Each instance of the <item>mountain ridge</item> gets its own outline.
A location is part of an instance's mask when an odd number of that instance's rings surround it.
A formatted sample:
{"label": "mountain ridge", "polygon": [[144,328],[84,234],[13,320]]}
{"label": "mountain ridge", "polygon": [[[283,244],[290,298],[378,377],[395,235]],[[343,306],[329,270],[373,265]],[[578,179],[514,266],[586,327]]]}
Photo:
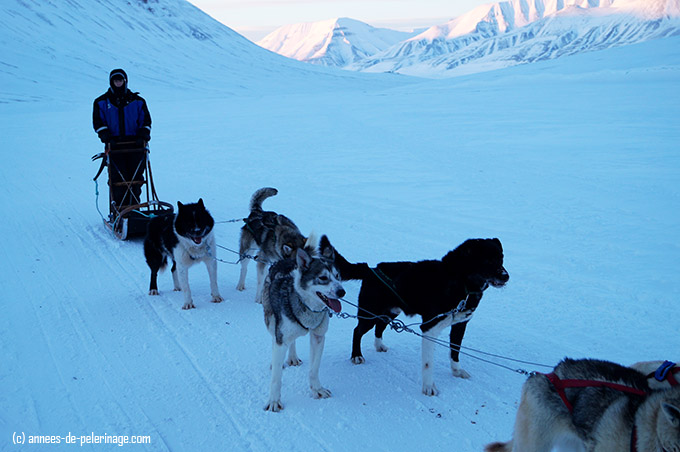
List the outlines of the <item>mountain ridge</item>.
{"label": "mountain ridge", "polygon": [[323,21],[299,23],[280,27],[257,42],[259,46],[290,58],[319,65],[343,67],[381,51],[418,33],[416,32],[403,32],[389,29],[373,27],[363,22],[351,18],[341,17]]}
{"label": "mountain ridge", "polygon": [[[78,99],[79,103],[108,85],[108,72],[115,67],[125,68],[131,80],[130,88],[146,93],[150,90],[164,90],[181,85],[189,97],[199,93],[224,96],[251,90],[276,91],[305,90],[309,76],[319,77],[330,86],[338,82],[337,71],[313,66],[286,58],[263,49],[185,0],[127,0],[123,2],[106,0],[43,0],[39,1],[5,0],[0,5],[0,52],[2,59],[0,66],[0,102],[32,102],[57,99]],[[53,72],[68,73],[68,80],[54,80]],[[38,85],[50,86],[51,90],[35,90]],[[349,74],[348,83],[359,74]]]}
{"label": "mountain ridge", "polygon": [[[352,59],[335,58],[331,55],[320,55],[324,49],[318,47],[316,59],[324,59],[325,64],[355,71],[374,72],[390,72],[433,78],[447,77],[528,63],[670,36],[680,35],[680,0],[509,0],[479,6],[443,24],[435,25],[387,48]],[[286,43],[290,47],[303,47],[305,43]],[[354,37],[354,46],[361,48],[359,37]],[[277,35],[280,40],[290,39],[289,35]],[[297,56],[281,53],[292,58]],[[277,47],[271,41],[270,47]]]}

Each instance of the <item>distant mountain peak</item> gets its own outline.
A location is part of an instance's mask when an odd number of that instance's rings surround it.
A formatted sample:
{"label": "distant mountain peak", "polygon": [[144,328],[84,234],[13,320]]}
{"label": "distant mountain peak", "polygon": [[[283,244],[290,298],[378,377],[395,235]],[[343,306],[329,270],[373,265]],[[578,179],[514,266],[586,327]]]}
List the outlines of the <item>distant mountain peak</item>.
{"label": "distant mountain peak", "polygon": [[417,33],[402,32],[383,28],[373,27],[363,22],[345,17],[340,17],[317,22],[299,23],[280,27],[256,43],[262,47],[293,59],[321,65],[343,67],[384,50],[412,36]]}
{"label": "distant mountain peak", "polygon": [[482,5],[444,24],[434,26],[422,33],[379,53],[354,64],[349,69],[374,72],[397,72],[410,75],[443,77],[488,70],[635,43],[647,40],[680,34],[680,0],[509,0],[504,2]]}

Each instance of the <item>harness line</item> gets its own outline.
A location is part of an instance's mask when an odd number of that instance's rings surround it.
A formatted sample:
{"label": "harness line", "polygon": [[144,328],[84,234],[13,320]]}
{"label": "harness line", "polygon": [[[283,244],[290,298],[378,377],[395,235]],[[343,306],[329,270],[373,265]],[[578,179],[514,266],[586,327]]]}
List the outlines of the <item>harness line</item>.
{"label": "harness line", "polygon": [[[232,249],[225,247],[221,245],[216,245],[217,247],[231,252],[240,256],[236,262],[230,262],[216,259],[221,262],[230,264],[235,265],[239,263],[244,259],[250,259],[257,262],[261,262],[269,265],[269,262],[263,260],[257,256],[253,256],[248,254],[244,254],[242,255],[238,252]],[[232,222],[234,221],[229,221]]]}
{"label": "harness line", "polygon": [[99,207],[99,192],[98,183],[97,179],[94,179],[95,189],[95,206],[103,221],[107,221],[101,211]]}
{"label": "harness line", "polygon": [[[350,318],[377,319],[381,320],[389,325],[391,329],[399,333],[404,331],[410,333],[441,346],[445,347],[477,360],[503,368],[524,375],[531,375],[532,372],[522,369],[515,369],[508,366],[485,359],[470,353],[471,352],[477,353],[514,362],[547,368],[552,368],[553,366],[527,361],[512,358],[496,354],[489,353],[463,346],[454,347],[442,340],[418,332],[412,329],[411,326],[422,325],[440,318],[460,312],[458,308],[442,314],[424,323],[407,325],[402,321],[397,319],[393,319],[385,315],[377,315],[343,298],[342,301],[357,308],[362,311],[366,312],[370,317],[357,316],[344,312],[337,314],[330,314],[342,318]],[[471,351],[469,352],[463,351],[463,349]]]}
{"label": "harness line", "polygon": [[[399,294],[396,290],[391,283],[391,279],[385,275],[382,271],[377,268],[369,267],[371,271],[384,285],[388,287],[405,307],[408,307],[408,305]],[[389,282],[385,281],[386,278]]]}
{"label": "harness line", "polygon": [[[424,325],[449,315],[453,315],[464,310],[469,296],[474,293],[466,290],[468,296],[457,307],[445,313],[441,314],[426,322],[407,324],[398,319],[393,319],[386,315],[377,315],[343,298],[342,301],[366,313],[371,317],[353,315],[345,312],[335,313],[328,311],[330,316],[334,316],[345,319],[349,318],[362,319],[378,319],[389,325],[391,329],[399,333],[408,332],[434,343],[458,352],[469,357],[524,375],[530,375],[534,373],[523,369],[516,369],[480,357],[470,353],[471,352],[509,361],[545,368],[552,368],[552,366],[508,357],[462,346],[454,347],[442,340],[415,331],[411,327]],[[377,268],[370,268],[374,275],[394,293],[404,306],[409,306],[393,287],[385,279],[390,280],[387,276]],[[230,264],[238,264],[244,259],[248,258],[258,262],[268,263],[258,258],[258,256],[242,255],[237,251],[217,244],[217,247],[241,256],[236,262],[230,262],[209,256],[218,261]],[[244,219],[234,219],[215,223],[232,223],[246,220]],[[469,352],[463,351],[463,349],[471,351]]]}

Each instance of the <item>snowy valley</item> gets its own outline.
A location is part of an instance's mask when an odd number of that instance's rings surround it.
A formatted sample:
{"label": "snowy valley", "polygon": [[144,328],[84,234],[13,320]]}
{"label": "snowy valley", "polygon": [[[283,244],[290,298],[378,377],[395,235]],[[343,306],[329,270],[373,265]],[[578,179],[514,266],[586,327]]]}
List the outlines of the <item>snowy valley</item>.
{"label": "snowy valley", "polygon": [[[182,0],[8,0],[0,3],[0,127],[2,132],[0,268],[3,276],[0,324],[0,450],[90,450],[308,452],[445,450],[476,452],[489,442],[510,438],[525,371],[544,371],[564,357],[593,357],[628,364],[647,359],[679,359],[680,192],[678,188],[680,127],[680,36],[654,35],[655,39],[477,73],[433,80],[396,74],[354,72],[295,61],[262,49]],[[304,233],[326,234],[347,259],[373,265],[385,261],[437,259],[470,237],[500,238],[510,279],[503,289],[489,288],[468,327],[461,362],[472,378],[453,378],[445,347],[436,349],[434,372],[440,395],[430,398],[421,393],[421,340],[412,334],[385,331],[386,353],[376,353],[370,332],[364,339],[365,365],[349,362],[354,319],[331,318],[319,376],[334,395],[325,401],[309,397],[309,341],[297,341],[302,366],[283,370],[283,412],[264,412],[270,381],[271,338],[264,325],[261,305],[254,304],[255,266],[251,263],[244,293],[236,290],[240,266],[220,262],[217,277],[224,303],[212,304],[206,269],[196,266],[189,273],[196,309],[184,312],[168,271],[159,276],[160,297],[148,296],[149,273],[139,240],[117,241],[103,225],[94,203],[106,196],[106,186],[91,181],[98,167],[89,158],[103,148],[92,128],[92,100],[108,88],[108,72],[115,67],[126,68],[130,88],[146,98],[152,117],[151,161],[160,198],[173,203],[203,200],[218,222],[245,217],[252,192],[267,185],[280,191],[263,206],[292,218]],[[17,436],[148,436],[147,444],[18,445]],[[237,250],[240,224],[220,223],[215,228],[218,244]],[[531,23],[537,38],[549,24],[565,23],[553,16]],[[356,301],[360,284],[348,281],[346,300]],[[235,263],[237,255],[220,249],[219,259]],[[343,311],[355,315],[356,309],[343,301]],[[492,38],[521,34],[522,27]],[[409,325],[420,319],[399,317]]]}

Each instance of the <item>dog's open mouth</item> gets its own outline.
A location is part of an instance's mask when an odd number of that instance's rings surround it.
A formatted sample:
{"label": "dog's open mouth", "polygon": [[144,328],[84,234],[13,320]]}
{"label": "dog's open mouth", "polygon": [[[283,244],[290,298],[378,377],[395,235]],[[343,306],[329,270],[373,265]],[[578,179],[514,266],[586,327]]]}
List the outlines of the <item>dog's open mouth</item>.
{"label": "dog's open mouth", "polygon": [[321,293],[317,291],[316,293],[319,298],[330,308],[338,314],[341,310],[341,304],[339,300],[337,299],[327,297]]}
{"label": "dog's open mouth", "polygon": [[192,240],[198,245],[200,245],[202,241],[203,237],[192,237]]}
{"label": "dog's open mouth", "polygon": [[494,287],[499,288],[504,286],[509,280],[509,276],[507,272],[503,268],[503,271],[495,277],[490,280],[489,283]]}
{"label": "dog's open mouth", "polygon": [[503,277],[491,279],[489,282],[493,287],[500,288],[506,285],[509,279],[508,276],[503,276]]}

